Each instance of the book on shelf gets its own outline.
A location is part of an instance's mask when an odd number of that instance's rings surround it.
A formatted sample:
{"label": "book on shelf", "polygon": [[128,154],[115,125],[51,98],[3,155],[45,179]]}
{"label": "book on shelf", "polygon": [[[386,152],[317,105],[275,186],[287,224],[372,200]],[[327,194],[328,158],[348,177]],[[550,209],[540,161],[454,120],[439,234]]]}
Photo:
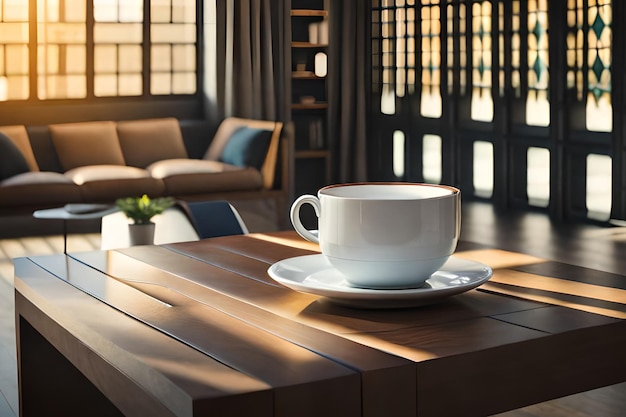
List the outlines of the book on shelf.
{"label": "book on shelf", "polygon": [[309,145],[310,149],[323,149],[325,141],[324,134],[323,120],[317,119],[309,123]]}

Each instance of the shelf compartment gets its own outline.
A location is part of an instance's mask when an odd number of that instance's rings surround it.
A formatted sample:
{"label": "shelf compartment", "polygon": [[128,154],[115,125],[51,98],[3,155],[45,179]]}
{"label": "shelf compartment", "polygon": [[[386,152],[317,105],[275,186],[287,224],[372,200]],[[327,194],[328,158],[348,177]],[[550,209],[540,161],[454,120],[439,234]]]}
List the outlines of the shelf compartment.
{"label": "shelf compartment", "polygon": [[292,47],[295,48],[323,49],[328,47],[328,44],[320,44],[301,41],[293,41],[292,43]]}
{"label": "shelf compartment", "polygon": [[325,10],[309,9],[298,9],[296,10],[291,10],[291,16],[294,17],[327,17],[329,13]]}
{"label": "shelf compartment", "polygon": [[297,71],[293,71],[295,72],[292,72],[292,78],[295,79],[302,79],[319,80],[323,80],[327,77],[322,77],[316,76],[314,72],[310,71],[306,71],[299,73]]}
{"label": "shelf compartment", "polygon": [[300,103],[292,103],[290,107],[294,110],[316,110],[327,109],[328,107],[328,103],[322,102],[324,103],[314,103],[310,104]]}

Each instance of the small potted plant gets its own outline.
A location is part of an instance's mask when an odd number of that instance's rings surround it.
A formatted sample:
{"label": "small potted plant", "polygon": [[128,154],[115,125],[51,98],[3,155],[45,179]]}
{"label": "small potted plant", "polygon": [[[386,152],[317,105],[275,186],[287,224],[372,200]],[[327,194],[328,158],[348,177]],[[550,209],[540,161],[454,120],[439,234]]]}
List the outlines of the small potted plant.
{"label": "small potted plant", "polygon": [[171,197],[150,198],[145,194],[140,197],[131,197],[121,198],[116,200],[116,205],[133,223],[129,224],[130,245],[152,244],[154,239],[155,224],[151,221],[154,216],[162,213],[166,209],[172,206],[176,201]]}

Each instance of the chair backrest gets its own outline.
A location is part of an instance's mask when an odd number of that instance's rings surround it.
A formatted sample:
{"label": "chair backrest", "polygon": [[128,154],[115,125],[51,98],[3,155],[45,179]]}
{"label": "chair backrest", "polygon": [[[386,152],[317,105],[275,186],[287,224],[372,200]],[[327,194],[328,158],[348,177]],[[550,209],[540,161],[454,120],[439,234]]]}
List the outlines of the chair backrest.
{"label": "chair backrest", "polygon": [[188,216],[198,235],[201,239],[222,236],[242,234],[247,234],[248,230],[244,222],[235,208],[229,202],[222,200],[215,200],[213,201],[191,202],[178,202],[179,206]]}

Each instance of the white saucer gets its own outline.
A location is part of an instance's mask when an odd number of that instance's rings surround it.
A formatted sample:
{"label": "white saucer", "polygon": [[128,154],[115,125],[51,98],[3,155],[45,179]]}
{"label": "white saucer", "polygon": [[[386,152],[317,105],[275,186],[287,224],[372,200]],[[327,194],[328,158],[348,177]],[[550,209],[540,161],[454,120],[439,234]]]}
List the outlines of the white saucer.
{"label": "white saucer", "polygon": [[419,288],[397,289],[387,290],[356,288],[347,283],[344,276],[331,265],[322,254],[316,254],[285,259],[274,264],[268,269],[269,275],[276,281],[288,287],[298,291],[322,296],[335,303],[352,307],[365,308],[398,308],[419,306],[434,303],[446,297],[461,293],[477,287],[487,281],[492,275],[492,270],[489,266],[473,261],[461,259],[453,256]]}

